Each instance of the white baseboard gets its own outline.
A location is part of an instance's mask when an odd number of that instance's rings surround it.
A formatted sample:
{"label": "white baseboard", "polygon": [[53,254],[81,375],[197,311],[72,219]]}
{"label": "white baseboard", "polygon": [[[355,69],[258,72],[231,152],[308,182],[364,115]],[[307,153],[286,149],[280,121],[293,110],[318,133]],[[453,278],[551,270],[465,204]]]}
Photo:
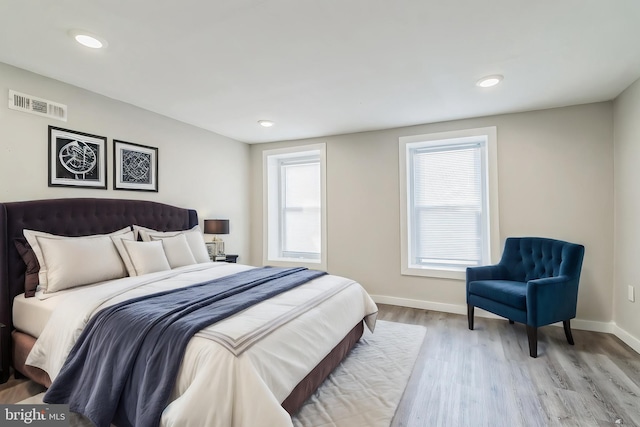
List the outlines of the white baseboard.
{"label": "white baseboard", "polygon": [[614,323],[613,330],[613,334],[617,336],[621,340],[628,345],[637,352],[640,353],[640,340],[618,326]]}
{"label": "white baseboard", "polygon": [[[590,331],[597,332],[610,333],[614,332],[614,322],[603,322],[587,320],[575,318],[571,320],[571,328],[574,329]],[[561,322],[553,324],[557,326],[562,326]]]}
{"label": "white baseboard", "polygon": [[[372,299],[377,303],[408,307],[429,310],[465,315],[467,311],[466,305],[451,304],[411,299],[379,295],[371,295]],[[640,340],[619,327],[613,322],[604,322],[580,319],[571,319],[571,325],[572,329],[592,331],[596,332],[611,333],[615,335],[640,354]],[[492,318],[502,318],[492,313],[476,308],[475,314],[481,317]],[[561,322],[554,324],[554,326],[562,326]]]}
{"label": "white baseboard", "polygon": [[466,315],[467,311],[466,306],[462,306],[454,304],[441,303],[428,301],[411,299],[377,295],[371,295],[371,298],[377,303],[400,306],[414,308],[429,310]]}

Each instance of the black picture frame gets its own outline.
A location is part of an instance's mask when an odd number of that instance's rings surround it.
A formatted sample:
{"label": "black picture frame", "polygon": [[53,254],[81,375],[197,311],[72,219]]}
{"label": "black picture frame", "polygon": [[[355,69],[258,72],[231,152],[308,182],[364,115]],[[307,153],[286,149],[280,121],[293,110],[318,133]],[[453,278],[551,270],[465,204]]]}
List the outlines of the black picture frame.
{"label": "black picture frame", "polygon": [[107,189],[107,137],[95,135],[48,125],[48,187],[68,187],[98,189]]}
{"label": "black picture frame", "polygon": [[158,192],[158,148],[119,140],[113,140],[113,157],[114,169],[113,174],[114,190],[143,191]]}

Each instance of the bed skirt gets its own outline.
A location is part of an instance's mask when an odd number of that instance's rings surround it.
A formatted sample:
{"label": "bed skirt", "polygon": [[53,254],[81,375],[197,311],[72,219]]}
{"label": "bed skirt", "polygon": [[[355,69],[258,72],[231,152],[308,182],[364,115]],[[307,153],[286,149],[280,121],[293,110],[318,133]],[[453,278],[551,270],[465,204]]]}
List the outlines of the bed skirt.
{"label": "bed skirt", "polygon": [[337,346],[333,348],[327,356],[297,385],[286,399],[282,402],[282,406],[289,414],[293,414],[299,410],[305,401],[309,398],[328,376],[340,363],[359,340],[362,335],[364,330],[363,321],[360,321],[345,337]]}

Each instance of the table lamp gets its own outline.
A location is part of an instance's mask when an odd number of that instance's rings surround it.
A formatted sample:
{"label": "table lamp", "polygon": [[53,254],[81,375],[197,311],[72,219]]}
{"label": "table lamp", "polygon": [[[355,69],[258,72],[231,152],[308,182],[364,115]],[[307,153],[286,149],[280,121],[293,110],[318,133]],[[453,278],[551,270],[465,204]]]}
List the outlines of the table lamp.
{"label": "table lamp", "polygon": [[216,235],[229,234],[229,220],[225,219],[204,219],[204,234],[210,234],[214,235],[212,241],[215,247],[214,252],[215,250],[214,256],[225,256],[224,241]]}

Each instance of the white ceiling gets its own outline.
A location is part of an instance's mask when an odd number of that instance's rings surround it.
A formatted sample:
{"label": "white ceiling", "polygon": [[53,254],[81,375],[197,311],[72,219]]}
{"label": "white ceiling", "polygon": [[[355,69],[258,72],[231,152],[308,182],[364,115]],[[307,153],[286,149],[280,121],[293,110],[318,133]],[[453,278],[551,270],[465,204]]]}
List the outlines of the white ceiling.
{"label": "white ceiling", "polygon": [[[340,134],[495,114],[611,100],[640,76],[640,0],[164,0],[0,0],[0,61],[53,78],[240,140],[252,143]],[[76,43],[66,34],[69,29],[85,29],[107,39],[109,48],[95,52]],[[489,90],[474,86],[482,75],[504,74],[503,84]],[[268,130],[256,124],[261,118],[275,121],[276,125]]]}

